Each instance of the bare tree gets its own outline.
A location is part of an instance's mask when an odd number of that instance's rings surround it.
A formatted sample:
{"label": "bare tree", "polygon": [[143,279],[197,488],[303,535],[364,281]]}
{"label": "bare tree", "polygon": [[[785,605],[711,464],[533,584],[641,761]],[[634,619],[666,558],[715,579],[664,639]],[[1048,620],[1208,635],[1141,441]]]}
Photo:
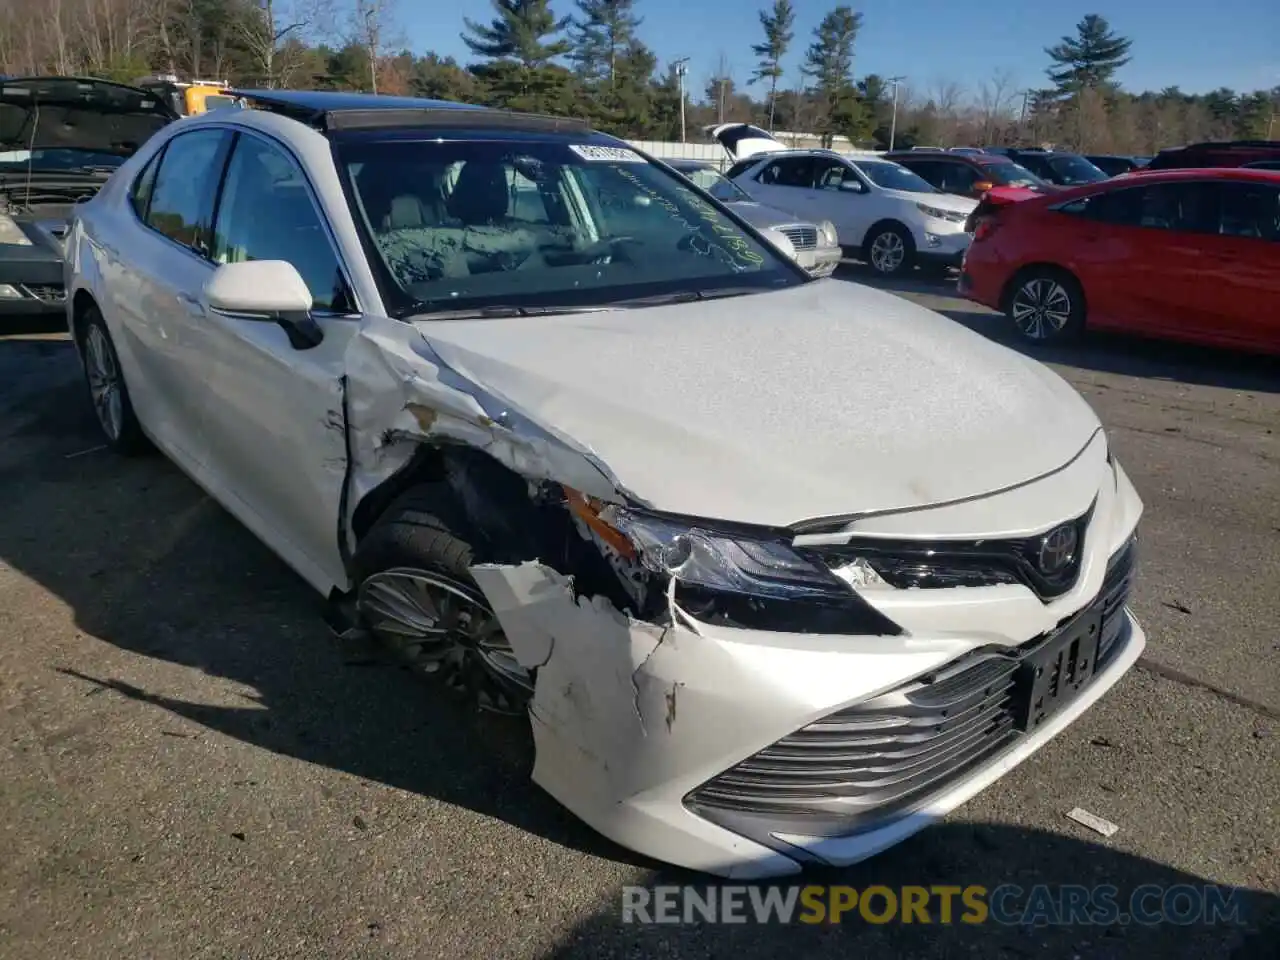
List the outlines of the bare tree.
{"label": "bare tree", "polygon": [[394,42],[394,0],[355,0],[352,12],[352,40],[361,46],[369,59],[370,92],[378,93],[378,74],[380,62]]}
{"label": "bare tree", "polygon": [[1012,75],[1009,71],[1001,69],[979,87],[977,100],[982,119],[982,143],[993,143],[999,132],[1009,118],[1014,99],[1017,97],[1016,86]]}
{"label": "bare tree", "polygon": [[247,19],[239,25],[241,37],[261,75],[258,82],[269,89],[284,81],[295,65],[289,55],[288,43],[301,37],[322,23],[327,11],[326,0],[258,0],[257,16]]}

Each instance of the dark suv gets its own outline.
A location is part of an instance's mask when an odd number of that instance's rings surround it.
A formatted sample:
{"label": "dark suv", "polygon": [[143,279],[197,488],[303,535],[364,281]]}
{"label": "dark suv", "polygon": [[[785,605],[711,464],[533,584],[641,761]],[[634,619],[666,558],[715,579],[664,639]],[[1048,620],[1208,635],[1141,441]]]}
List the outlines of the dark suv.
{"label": "dark suv", "polygon": [[1270,140],[1247,140],[1245,141],[1205,142],[1160,151],[1145,169],[1154,170],[1188,168],[1243,167],[1270,169],[1280,169],[1280,141]]}
{"label": "dark suv", "polygon": [[1020,187],[1040,192],[1051,192],[1053,187],[1018,163],[1003,156],[985,153],[963,153],[916,151],[897,151],[884,154],[885,158],[904,166],[942,192],[980,199],[991,187]]}
{"label": "dark suv", "polygon": [[1009,151],[1008,157],[1042,179],[1061,187],[1073,187],[1108,180],[1108,175],[1081,155],[1067,152],[1013,149]]}

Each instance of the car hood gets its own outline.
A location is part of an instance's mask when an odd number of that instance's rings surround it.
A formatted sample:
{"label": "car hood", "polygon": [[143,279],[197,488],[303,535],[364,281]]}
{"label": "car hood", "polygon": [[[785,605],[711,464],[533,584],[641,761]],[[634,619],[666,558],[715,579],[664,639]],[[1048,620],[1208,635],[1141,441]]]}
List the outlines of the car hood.
{"label": "car hood", "polygon": [[882,195],[915,203],[923,203],[941,209],[967,215],[977,207],[977,201],[971,198],[942,193],[927,193],[896,190],[880,189]]}
{"label": "car hood", "polygon": [[539,425],[576,442],[604,463],[626,490],[660,511],[776,526],[825,517],[909,509],[982,496],[1053,473],[1074,458],[1100,427],[1094,411],[1050,369],[895,295],[837,280],[821,280],[784,291],[669,306],[549,317],[417,322],[442,361]]}
{"label": "car hood", "polygon": [[752,225],[759,229],[765,229],[781,225],[808,223],[812,222],[802,218],[798,218],[794,215],[773,207],[753,201],[735,201],[730,204],[732,210]]}
{"label": "car hood", "polygon": [[85,150],[129,156],[154,133],[176,117],[172,109],[155,96],[138,88],[95,79],[68,77],[36,77],[0,81],[0,151],[32,151],[66,149]]}

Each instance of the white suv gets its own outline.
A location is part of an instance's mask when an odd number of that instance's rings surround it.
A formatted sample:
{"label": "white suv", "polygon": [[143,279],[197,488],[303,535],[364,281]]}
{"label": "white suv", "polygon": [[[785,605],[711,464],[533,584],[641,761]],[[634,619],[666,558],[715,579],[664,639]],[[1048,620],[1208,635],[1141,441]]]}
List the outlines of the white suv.
{"label": "white suv", "polygon": [[814,220],[832,220],[844,251],[868,262],[879,274],[892,275],[906,272],[918,263],[958,267],[971,240],[964,224],[977,205],[975,200],[944,194],[899,164],[872,156],[848,156],[825,150],[788,150],[760,130],[739,124],[714,128],[712,133],[738,161],[727,174],[756,201]]}

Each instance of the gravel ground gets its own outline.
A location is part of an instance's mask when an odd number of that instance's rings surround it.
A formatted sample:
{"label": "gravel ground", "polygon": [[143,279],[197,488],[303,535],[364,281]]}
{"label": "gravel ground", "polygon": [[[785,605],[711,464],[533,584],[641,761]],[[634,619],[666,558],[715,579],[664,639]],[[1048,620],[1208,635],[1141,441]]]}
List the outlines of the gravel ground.
{"label": "gravel ground", "polygon": [[[530,747],[517,724],[462,712],[361,647],[336,640],[319,619],[320,602],[290,571],[162,458],[126,462],[101,451],[68,342],[56,335],[0,335],[0,888],[0,956],[28,959],[94,957],[775,957],[784,950],[801,957],[1280,957],[1280,369],[1275,362],[1108,338],[1045,356],[1093,402],[1147,507],[1135,608],[1151,638],[1144,661],[1085,717],[1032,759],[938,826],[871,862],[814,881],[896,884],[1234,884],[1247,889],[1242,927],[985,927],[846,924],[820,927],[624,926],[618,922],[622,885],[706,882],[643,860],[598,838],[527,782]],[[899,292],[999,339],[1000,319],[951,297],[945,285],[921,279],[897,284]],[[1063,816],[1078,805],[1120,824],[1107,840]]]}

